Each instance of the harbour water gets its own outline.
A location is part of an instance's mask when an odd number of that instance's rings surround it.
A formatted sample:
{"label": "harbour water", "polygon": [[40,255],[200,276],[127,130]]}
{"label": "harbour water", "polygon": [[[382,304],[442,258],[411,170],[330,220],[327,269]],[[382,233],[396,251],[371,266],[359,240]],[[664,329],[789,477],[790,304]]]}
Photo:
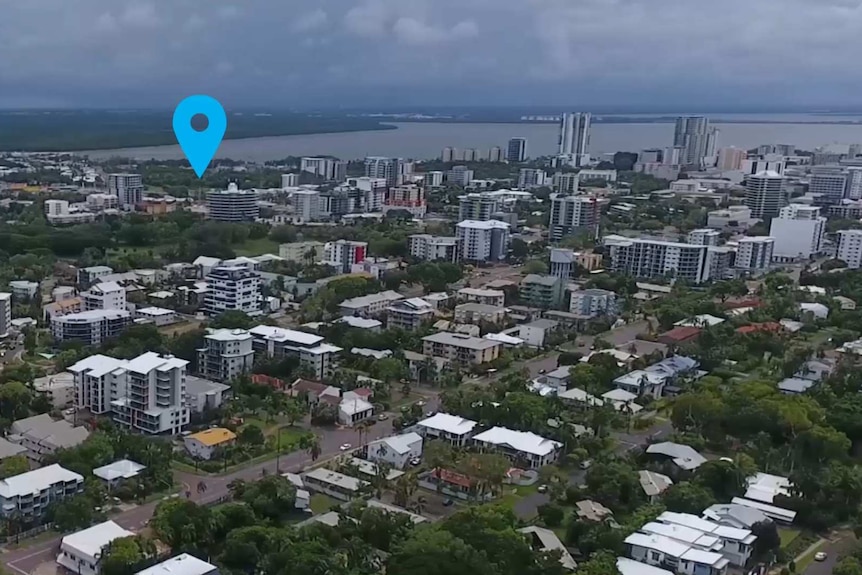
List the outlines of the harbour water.
{"label": "harbour water", "polygon": [[[553,124],[431,123],[393,123],[398,129],[375,131],[255,138],[223,141],[216,157],[259,162],[281,159],[290,156],[330,155],[345,159],[357,159],[370,155],[393,156],[417,159],[438,158],[443,147],[475,148],[485,153],[493,146],[504,147],[510,137],[525,137],[528,141],[527,156],[534,157],[555,154],[558,128]],[[862,143],[862,124],[813,123],[817,121],[858,121],[862,118],[841,118],[809,116],[758,116],[759,123],[716,123],[720,131],[718,147],[733,146],[749,149],[761,144],[793,144],[799,149],[807,150],[833,143]],[[618,151],[639,151],[644,148],[669,146],[673,142],[673,123],[593,123],[589,153],[595,156]],[[99,159],[118,156],[140,159],[180,159],[184,157],[178,145],[80,152]]]}

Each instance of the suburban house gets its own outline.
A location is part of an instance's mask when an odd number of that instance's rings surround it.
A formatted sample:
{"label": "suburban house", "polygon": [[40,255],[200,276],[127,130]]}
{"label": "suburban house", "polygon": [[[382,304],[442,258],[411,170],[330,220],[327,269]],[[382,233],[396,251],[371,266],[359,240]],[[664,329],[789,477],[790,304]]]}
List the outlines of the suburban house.
{"label": "suburban house", "polygon": [[478,481],[467,475],[439,467],[420,475],[419,483],[420,487],[466,501],[483,500],[490,500],[494,496],[489,492],[483,492],[481,498],[478,493]]}
{"label": "suburban house", "polygon": [[576,563],[565,546],[558,537],[552,530],[537,526],[530,526],[519,529],[518,532],[528,537],[532,548],[541,551],[558,551],[561,553],[560,562],[565,568],[574,571],[577,567]]}
{"label": "suburban house", "polygon": [[671,459],[676,466],[681,470],[686,471],[692,471],[707,461],[702,455],[690,446],[671,442],[662,442],[649,445],[646,451],[647,454],[661,456]]}
{"label": "suburban house", "polygon": [[673,485],[673,481],[665,475],[656,472],[645,470],[639,470],[639,481],[642,488],[650,503],[655,503],[659,501],[663,492]]}
{"label": "suburban house", "polygon": [[727,526],[750,530],[757,523],[772,521],[764,513],[756,509],[742,505],[733,503],[727,504],[715,504],[711,506],[703,511],[703,518]]}
{"label": "suburban house", "polygon": [[218,450],[228,446],[234,443],[237,437],[235,433],[227,428],[212,428],[193,434],[184,437],[183,440],[185,448],[193,458],[209,460],[216,454]]}
{"label": "suburban house", "polygon": [[408,466],[411,460],[421,457],[423,450],[423,437],[414,432],[388,437],[371,442],[367,446],[367,460],[385,462],[398,469],[403,469]]}
{"label": "suburban house", "polygon": [[576,503],[576,515],[582,520],[597,522],[603,521],[612,516],[613,512],[602,504],[592,500],[583,500]]}
{"label": "suburban house", "polygon": [[116,487],[124,481],[138,476],[146,467],[143,465],[127,459],[122,459],[113,463],[93,469],[93,474],[101,479],[111,488]]}
{"label": "suburban house", "polygon": [[219,575],[218,567],[186,553],[183,553],[138,572],[134,575]]}
{"label": "suburban house", "polygon": [[618,389],[622,389],[638,396],[651,396],[659,399],[664,393],[665,387],[671,385],[681,377],[687,375],[696,375],[699,364],[696,360],[683,356],[670,356],[642,370],[635,370],[615,379],[614,384]]}
{"label": "suburban house", "polygon": [[131,532],[124,529],[112,521],[107,521],[63,537],[60,546],[60,552],[56,560],[58,564],[73,573],[80,575],[97,575],[100,571],[100,557],[104,548],[114,540],[135,535]]}
{"label": "suburban house", "polygon": [[345,392],[338,406],[338,421],[343,425],[351,427],[372,417],[373,416],[374,406],[363,398],[351,392]]}
{"label": "suburban house", "polygon": [[531,469],[536,469],[556,461],[562,447],[562,443],[542,437],[533,433],[512,430],[502,427],[494,427],[473,437],[472,443],[483,450],[498,452],[507,457],[517,464],[522,463]]}
{"label": "suburban house", "polygon": [[637,561],[662,568],[683,575],[726,575],[729,559],[718,553],[703,550],[695,546],[661,535],[636,532],[628,536],[624,541],[629,556]]}
{"label": "suburban house", "polygon": [[560,366],[555,369],[537,377],[533,381],[534,384],[549,387],[555,389],[557,394],[564,392],[567,389],[571,379],[570,372],[573,366]]}
{"label": "suburban house", "polygon": [[417,432],[424,437],[430,440],[435,439],[439,439],[447,442],[457,447],[461,447],[465,446],[478,422],[444,413],[438,413],[417,423]]}
{"label": "suburban house", "polygon": [[308,489],[326,494],[337,499],[344,501],[348,501],[359,496],[363,487],[367,486],[368,482],[334,471],[323,468],[318,468],[305,473],[303,477],[303,481]]}
{"label": "suburban house", "polygon": [[[700,533],[700,536],[692,542],[701,546],[698,542],[704,537],[712,537],[718,540],[716,551],[726,557],[733,566],[744,567],[751,557],[757,537],[748,529],[724,526],[691,514],[665,511],[655,520],[659,524],[670,526],[678,532],[687,532],[691,538]],[[674,536],[678,540],[682,540],[678,537]]]}

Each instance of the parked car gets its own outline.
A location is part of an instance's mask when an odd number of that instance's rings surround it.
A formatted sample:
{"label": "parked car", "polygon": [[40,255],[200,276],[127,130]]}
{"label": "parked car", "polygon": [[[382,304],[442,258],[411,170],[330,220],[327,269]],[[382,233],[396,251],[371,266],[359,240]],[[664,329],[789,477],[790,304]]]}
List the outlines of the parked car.
{"label": "parked car", "polygon": [[454,500],[450,498],[448,498],[443,501],[442,505],[446,507],[451,506],[454,504]]}
{"label": "parked car", "polygon": [[346,451],[352,448],[352,445],[349,443],[345,443],[340,446],[340,450],[342,451]]}
{"label": "parked car", "polygon": [[815,561],[821,562],[826,560],[828,556],[826,552],[817,552],[814,557]]}
{"label": "parked car", "polygon": [[538,486],[537,491],[539,493],[546,493],[548,489],[548,486],[544,484]]}
{"label": "parked car", "polygon": [[419,466],[421,463],[421,459],[419,458],[414,458],[410,460],[410,465],[416,467],[414,466]]}
{"label": "parked car", "polygon": [[382,413],[378,415],[378,420],[380,421],[384,421],[388,419],[389,417],[389,415],[385,413]]}

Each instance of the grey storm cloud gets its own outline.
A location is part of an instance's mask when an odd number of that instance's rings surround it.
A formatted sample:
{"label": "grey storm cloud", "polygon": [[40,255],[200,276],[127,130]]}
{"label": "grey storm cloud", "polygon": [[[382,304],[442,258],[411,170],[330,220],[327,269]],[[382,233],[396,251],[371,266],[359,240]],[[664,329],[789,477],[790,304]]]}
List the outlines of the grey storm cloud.
{"label": "grey storm cloud", "polygon": [[854,103],[862,82],[862,34],[862,1],[854,0],[484,0],[169,0],[29,0],[4,4],[0,26],[0,106],[169,106],[188,93],[205,91],[244,104],[282,106],[379,104],[421,101],[426,104],[557,104],[569,102],[653,103],[708,99],[755,103]]}

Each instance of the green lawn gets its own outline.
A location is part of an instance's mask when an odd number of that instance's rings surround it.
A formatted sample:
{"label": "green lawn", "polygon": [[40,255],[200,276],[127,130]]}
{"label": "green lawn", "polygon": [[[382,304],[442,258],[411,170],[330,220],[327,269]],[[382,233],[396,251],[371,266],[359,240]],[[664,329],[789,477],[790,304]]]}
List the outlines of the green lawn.
{"label": "green lawn", "polygon": [[268,238],[259,238],[261,239],[248,240],[245,242],[232,247],[238,256],[257,256],[266,253],[272,253],[277,255],[279,250],[279,244],[276,242]]}
{"label": "green lawn", "polygon": [[286,449],[297,449],[302,438],[306,436],[309,432],[300,428],[290,427],[282,427],[279,431],[279,444],[282,451]]}
{"label": "green lawn", "polygon": [[800,534],[800,530],[798,529],[787,527],[779,527],[778,531],[780,539],[780,547],[783,549],[788,547]]}
{"label": "green lawn", "polygon": [[330,511],[333,505],[338,505],[337,501],[324,494],[313,494],[310,500],[310,507],[314,514],[317,515]]}

